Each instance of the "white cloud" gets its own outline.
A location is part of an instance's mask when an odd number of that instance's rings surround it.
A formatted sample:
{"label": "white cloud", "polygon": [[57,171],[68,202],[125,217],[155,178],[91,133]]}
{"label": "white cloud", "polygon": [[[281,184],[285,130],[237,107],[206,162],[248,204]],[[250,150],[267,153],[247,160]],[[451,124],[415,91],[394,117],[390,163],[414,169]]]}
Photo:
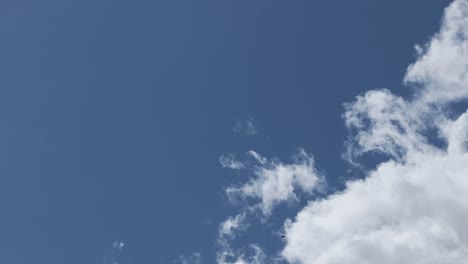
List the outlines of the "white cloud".
{"label": "white cloud", "polygon": [[253,136],[259,134],[260,131],[258,127],[255,123],[253,118],[249,118],[244,120],[238,119],[236,121],[233,130],[234,133],[242,135]]}
{"label": "white cloud", "polygon": [[429,140],[425,136],[435,129],[442,132],[446,117],[443,111],[449,103],[463,100],[468,97],[468,2],[464,0],[455,1],[446,9],[441,30],[423,48],[417,46],[419,57],[417,61],[408,67],[405,82],[413,87],[415,94],[411,101],[392,94],[389,90],[375,90],[358,97],[355,103],[345,105],[346,110],[344,117],[347,125],[353,133],[346,157],[352,160],[357,156],[369,151],[376,151],[387,154],[395,158],[411,158],[407,155],[417,152],[425,152],[438,151],[436,147],[428,143]]}
{"label": "white cloud", "polygon": [[275,206],[283,202],[298,200],[298,194],[301,192],[310,194],[322,186],[322,181],[314,165],[314,158],[302,150],[294,157],[294,162],[291,164],[286,164],[275,160],[269,161],[265,158],[252,151],[249,152],[260,164],[253,169],[254,176],[249,181],[242,185],[237,187],[230,186],[225,192],[233,199],[239,197],[243,200],[248,200],[248,198],[253,198],[253,203],[251,202],[250,209],[260,209],[264,216],[268,217]]}
{"label": "white cloud", "polygon": [[223,155],[219,158],[219,162],[220,162],[222,167],[225,168],[227,168],[237,170],[245,168],[245,166],[243,163],[236,160],[233,154],[229,154],[227,155]]}
{"label": "white cloud", "polygon": [[[249,244],[249,252],[245,253],[239,253],[235,254],[232,250],[219,253],[217,261],[218,264],[263,264],[268,263],[266,254],[263,251],[261,247],[256,244]],[[271,263],[273,262],[268,262]]]}
{"label": "white cloud", "polygon": [[464,0],[453,1],[450,7],[446,9],[442,26],[440,32],[434,36],[430,42],[423,47],[416,46],[420,56],[418,60],[413,64],[409,66],[405,81],[408,83],[417,83],[422,87],[421,96],[425,102],[438,104],[446,102],[459,100],[468,96],[468,40],[468,3]]}
{"label": "white cloud", "polygon": [[219,235],[220,239],[231,239],[235,237],[235,231],[239,230],[243,230],[247,228],[247,223],[244,222],[246,217],[245,212],[234,217],[230,217],[220,224],[219,229]]}
{"label": "white cloud", "polygon": [[[349,157],[353,158],[369,151],[377,151],[392,158],[388,161],[382,162],[362,180],[348,182],[345,190],[316,201],[312,201],[291,220],[285,222],[286,244],[282,254],[289,263],[321,264],[346,263],[352,264],[373,263],[468,263],[468,230],[465,225],[468,220],[468,155],[467,151],[468,129],[468,111],[452,120],[444,111],[449,103],[468,99],[468,1],[456,0],[446,9],[441,31],[422,49],[416,62],[409,67],[404,81],[414,86],[415,95],[410,101],[392,94],[387,90],[371,91],[357,98],[354,103],[346,105],[345,120],[352,133],[348,146]],[[438,136],[446,142],[447,146],[434,145],[428,135]]]}
{"label": "white cloud", "polygon": [[[255,215],[256,210],[261,212],[264,218],[268,218],[275,206],[283,202],[298,200],[298,195],[306,193],[309,194],[321,187],[323,183],[322,180],[314,166],[314,158],[302,150],[298,154],[294,156],[292,164],[285,164],[277,160],[269,160],[253,151],[247,152],[247,156],[251,158],[252,160],[241,163],[246,172],[250,172],[254,175],[247,182],[239,186],[231,186],[226,189],[226,193],[230,199],[235,200],[238,198],[242,200],[245,207],[241,208],[241,213],[234,217],[230,217],[220,224],[218,232],[218,245],[220,248],[217,253],[217,263],[222,264],[244,264],[248,263],[252,264],[275,263],[278,261],[272,258],[267,258],[262,249],[257,244],[250,244],[247,251],[245,248],[232,248],[231,243],[239,232],[245,231],[249,226],[247,220],[247,216]],[[226,164],[233,164],[230,159]]]}
{"label": "white cloud", "polygon": [[412,164],[403,164],[395,162],[382,163],[366,180],[350,182],[345,191],[331,196],[324,200],[312,202],[298,214],[295,220],[286,226],[287,244],[282,254],[292,263],[342,263],[344,258],[349,263],[464,263],[468,258],[468,233],[465,224],[468,219],[468,177],[468,155],[454,155],[427,154],[419,156]]}
{"label": "white cloud", "polygon": [[235,238],[237,233],[244,230],[248,227],[248,223],[245,222],[246,216],[245,212],[232,217],[228,218],[219,225],[218,236],[218,245],[220,249],[217,253],[217,263],[222,264],[238,263],[237,261],[233,262],[229,260],[236,259],[241,260],[242,258],[238,256],[242,254],[237,251],[233,250],[231,246],[231,241]]}
{"label": "white cloud", "polygon": [[[397,160],[409,159],[413,153],[422,152],[433,152],[438,150],[435,147],[428,143],[428,139],[424,136],[425,132],[434,127],[441,117],[436,113],[434,109],[423,108],[419,100],[411,101],[407,101],[400,97],[393,95],[389,90],[374,90],[357,97],[356,101],[345,105],[345,112],[343,116],[346,124],[351,133],[347,146],[346,158],[353,163],[355,158],[367,152],[374,151],[385,154]],[[428,127],[427,120],[429,115],[433,120]]]}
{"label": "white cloud", "polygon": [[[263,250],[258,244],[252,243],[247,246],[238,248],[232,246],[232,242],[236,239],[239,233],[245,231],[249,228],[249,224],[247,221],[247,213],[245,212],[239,214],[234,217],[230,217],[221,223],[219,227],[217,245],[218,243],[219,248],[216,255],[216,263],[221,264],[254,264],[279,263],[282,259],[277,256],[273,258],[266,255]],[[185,264],[185,262],[181,263]]]}
{"label": "white cloud", "polygon": [[250,246],[253,249],[254,253],[252,257],[251,256],[251,261],[248,263],[255,264],[261,264],[266,263],[266,256],[262,249],[258,246],[258,245],[254,244]]}
{"label": "white cloud", "polygon": [[267,163],[267,159],[264,157],[263,157],[256,152],[252,150],[251,150],[247,152],[247,154],[254,158],[256,162],[261,163],[259,164],[263,164],[262,165]]}
{"label": "white cloud", "polygon": [[442,132],[447,139],[448,143],[447,150],[448,154],[461,154],[467,151],[468,126],[468,114],[464,113],[455,121],[447,120],[442,127]]}

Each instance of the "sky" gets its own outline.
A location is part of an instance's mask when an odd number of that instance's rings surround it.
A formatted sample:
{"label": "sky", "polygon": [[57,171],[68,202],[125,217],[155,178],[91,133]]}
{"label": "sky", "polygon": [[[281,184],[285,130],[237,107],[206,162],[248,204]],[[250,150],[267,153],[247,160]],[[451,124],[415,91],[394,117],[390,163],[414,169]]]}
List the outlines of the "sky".
{"label": "sky", "polygon": [[0,10],[0,263],[73,264],[232,264],[293,263],[316,264],[351,263],[464,263],[468,257],[468,233],[464,225],[468,219],[468,142],[468,0],[404,1],[199,0],[143,1],[100,0],[62,1],[2,0]]}

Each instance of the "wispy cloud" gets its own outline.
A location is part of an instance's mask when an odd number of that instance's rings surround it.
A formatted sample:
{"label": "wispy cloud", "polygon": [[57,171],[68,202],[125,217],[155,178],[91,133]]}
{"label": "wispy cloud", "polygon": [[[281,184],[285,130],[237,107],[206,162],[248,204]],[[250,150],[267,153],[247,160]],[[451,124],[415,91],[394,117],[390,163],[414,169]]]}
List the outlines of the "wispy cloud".
{"label": "wispy cloud", "polygon": [[[269,263],[271,262],[267,262],[267,257],[261,247],[256,244],[250,244],[247,251],[237,256],[233,256],[228,254],[227,252],[223,252],[220,254],[218,254],[218,257],[217,262],[220,264],[264,264]],[[233,260],[226,260],[229,258],[233,258]]]}
{"label": "wispy cloud", "polygon": [[235,156],[232,154],[228,154],[226,155],[222,155],[219,159],[219,161],[222,167],[236,170],[243,169],[245,168],[245,165],[241,162],[235,159]]}
{"label": "wispy cloud", "polygon": [[228,218],[219,225],[218,236],[217,242],[220,249],[218,250],[217,255],[217,262],[225,264],[232,263],[231,259],[237,260],[233,263],[243,263],[238,261],[242,260],[242,255],[238,250],[234,250],[231,246],[231,242],[236,236],[240,231],[244,231],[248,226],[248,223],[246,223],[246,215],[244,212],[233,217]]}
{"label": "wispy cloud", "polygon": [[[415,92],[411,98],[404,98],[386,90],[373,90],[357,97],[354,102],[346,104],[343,117],[350,133],[346,146],[346,157],[351,163],[359,165],[359,157],[368,152],[380,153],[388,158],[369,171],[364,171],[362,179],[349,181],[343,190],[317,199],[313,199],[292,218],[284,221],[285,245],[281,253],[283,260],[289,263],[324,264],[345,262],[350,264],[371,263],[465,263],[468,258],[468,232],[466,228],[468,211],[468,110],[463,113],[449,113],[452,102],[468,101],[468,0],[456,0],[446,9],[441,29],[426,45],[416,47],[418,54],[417,60],[409,66],[404,81]],[[323,177],[317,172],[312,156],[302,151],[291,164],[286,164],[277,160],[268,160],[252,150],[249,154],[258,164],[252,167],[242,163],[247,172],[252,172],[252,177],[245,182],[227,188],[227,194],[243,200],[241,211],[247,216],[241,223],[247,226],[251,211],[262,211],[261,217],[267,219],[277,205],[286,201],[295,200],[320,188]],[[273,263],[259,248],[258,259],[254,254],[226,246],[218,254],[218,263]],[[237,232],[234,228],[220,228],[220,234]],[[435,136],[447,144],[434,144]]]}
{"label": "wispy cloud", "polygon": [[[468,137],[468,111],[453,119],[445,112],[450,103],[468,99],[468,1],[459,0],[454,2],[446,9],[441,30],[428,44],[418,48],[419,56],[417,61],[409,67],[405,79],[406,83],[413,86],[415,94],[411,99],[405,99],[385,90],[375,90],[358,97],[355,102],[346,105],[345,122],[353,133],[348,143],[348,156],[353,160],[364,153],[374,151],[387,155],[391,160],[380,163],[364,180],[348,182],[345,190],[321,200],[311,202],[292,220],[285,223],[287,243],[282,254],[291,263],[341,263],[345,260],[350,263],[464,263],[468,257],[468,234],[464,224],[468,219],[468,154],[466,149]],[[438,136],[448,144],[442,147],[434,144],[429,136]]]}
{"label": "wispy cloud", "polygon": [[219,239],[223,240],[230,239],[231,239],[235,237],[235,231],[240,230],[246,229],[248,225],[248,224],[244,222],[246,217],[245,212],[234,217],[230,217],[220,224],[219,229]]}
{"label": "wispy cloud", "polygon": [[220,248],[217,254],[217,263],[230,264],[236,263],[238,264],[249,263],[253,264],[270,263],[276,263],[275,258],[268,258],[258,244],[251,244],[247,247],[239,248],[232,248],[231,243],[238,235],[249,228],[248,218],[256,217],[258,211],[262,216],[262,220],[268,219],[275,207],[280,204],[286,202],[290,202],[299,200],[299,195],[309,194],[320,189],[324,186],[323,177],[319,175],[314,166],[314,158],[301,149],[293,158],[291,163],[284,163],[275,159],[269,160],[254,151],[247,152],[247,160],[241,163],[245,172],[253,176],[242,184],[228,187],[226,191],[229,198],[234,201],[241,200],[240,213],[234,217],[229,217],[220,224],[218,232],[218,244]]}
{"label": "wispy cloud", "polygon": [[111,247],[107,250],[106,251],[102,259],[104,264],[122,264],[122,257],[123,249],[125,245],[123,241],[115,241],[112,243],[112,247]]}
{"label": "wispy cloud", "polygon": [[246,119],[237,119],[234,126],[233,131],[236,134],[249,136],[253,136],[258,134],[261,132],[260,131],[253,118],[248,118]]}
{"label": "wispy cloud", "polygon": [[228,187],[226,191],[227,195],[233,199],[238,198],[246,201],[249,200],[249,209],[260,210],[264,216],[268,217],[271,213],[275,206],[283,202],[298,200],[298,196],[300,192],[309,194],[323,187],[323,179],[315,168],[314,160],[312,156],[308,154],[302,149],[293,158],[293,162],[288,164],[275,160],[269,161],[252,150],[247,153],[259,163],[252,168],[253,177],[249,181],[239,186],[234,186]]}
{"label": "wispy cloud", "polygon": [[174,263],[181,264],[201,264],[202,262],[202,257],[201,253],[197,252],[195,252],[187,256],[185,255],[180,255],[176,262]]}

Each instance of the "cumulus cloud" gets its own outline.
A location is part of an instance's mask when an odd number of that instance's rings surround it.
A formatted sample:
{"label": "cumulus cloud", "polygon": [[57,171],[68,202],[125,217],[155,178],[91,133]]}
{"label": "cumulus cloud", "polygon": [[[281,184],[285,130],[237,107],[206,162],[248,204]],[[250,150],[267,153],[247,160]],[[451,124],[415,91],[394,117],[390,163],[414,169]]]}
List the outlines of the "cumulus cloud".
{"label": "cumulus cloud", "polygon": [[236,134],[249,136],[253,136],[259,134],[260,131],[253,118],[249,118],[244,120],[238,119],[237,119],[234,126],[233,131]]}
{"label": "cumulus cloud", "polygon": [[451,155],[429,154],[422,155],[411,164],[403,164],[391,161],[382,164],[367,179],[348,183],[346,190],[321,201],[312,202],[298,214],[294,221],[286,225],[287,244],[282,253],[292,263],[341,263],[345,258],[350,263],[464,263],[468,257],[468,233],[464,225],[468,219],[468,205],[466,201],[468,190],[468,155]]}
{"label": "cumulus cloud", "polygon": [[[281,253],[283,259],[289,263],[321,264],[346,263],[352,264],[379,263],[468,263],[468,232],[465,226],[468,219],[468,122],[468,110],[459,114],[451,112],[451,103],[468,102],[468,0],[455,0],[445,11],[440,31],[425,45],[417,46],[418,59],[408,67],[404,81],[414,92],[410,98],[403,98],[386,89],[374,90],[358,96],[354,102],[346,104],[343,116],[350,135],[346,143],[345,157],[353,164],[359,165],[359,157],[368,152],[379,153],[387,158],[370,171],[365,172],[361,180],[349,180],[343,190],[309,202],[293,219],[287,219],[284,224],[285,245]],[[266,219],[278,204],[299,199],[302,194],[309,194],[323,187],[324,181],[315,168],[313,157],[302,150],[291,164],[265,158],[252,150],[247,153],[257,164],[253,168],[242,162],[242,168],[252,172],[252,177],[240,185],[227,188],[228,196],[242,199],[245,205],[242,222],[246,226],[245,214],[259,210]],[[218,254],[218,263],[257,263],[272,262],[260,248],[249,255],[242,251],[233,250],[228,242]],[[220,227],[219,235],[230,239],[235,238],[236,218],[229,218],[225,228]]]}
{"label": "cumulus cloud", "polygon": [[468,77],[467,73],[468,69],[468,34],[467,29],[468,5],[465,0],[456,0],[446,9],[441,30],[432,39],[431,41],[422,47],[417,46],[420,57],[416,62],[409,66],[405,81],[410,84],[415,82],[421,89],[418,94],[424,102],[439,104],[459,100],[468,97]]}
{"label": "cumulus cloud", "polygon": [[[344,119],[352,134],[347,145],[347,153],[351,160],[367,152],[380,152],[390,159],[381,163],[363,179],[348,182],[344,190],[319,200],[312,201],[291,220],[285,222],[286,245],[281,253],[289,263],[311,263],[316,264],[353,263],[468,263],[468,232],[465,227],[468,217],[468,157],[467,149],[468,131],[468,111],[454,118],[446,112],[450,104],[468,99],[468,0],[455,0],[445,11],[441,30],[424,47],[418,47],[419,57],[408,69],[405,81],[414,91],[414,96],[408,100],[384,90],[376,90],[357,97],[355,102],[345,105]],[[432,143],[436,135],[446,143],[442,146]]]}
{"label": "cumulus cloud", "polygon": [[233,199],[240,198],[245,201],[250,200],[249,209],[260,210],[264,216],[268,217],[276,206],[283,202],[298,200],[298,195],[302,193],[309,194],[323,186],[322,178],[315,168],[314,160],[312,156],[302,150],[294,156],[292,164],[286,164],[277,160],[273,160],[269,161],[254,151],[249,151],[248,154],[253,157],[259,164],[253,168],[253,177],[247,182],[239,186],[234,186],[228,187],[226,191],[227,195]]}
{"label": "cumulus cloud", "polygon": [[[356,157],[368,152],[373,151],[388,155],[392,158],[400,160],[408,158],[412,153],[419,152],[427,152],[436,151],[436,148],[429,144],[423,132],[431,128],[433,123],[428,127],[425,122],[428,116],[428,111],[421,111],[420,101],[407,101],[391,93],[389,90],[378,90],[370,91],[358,97],[354,103],[345,104],[345,111],[344,115],[345,122],[351,133],[347,146],[346,156],[352,163]],[[440,118],[433,113],[432,119]]]}

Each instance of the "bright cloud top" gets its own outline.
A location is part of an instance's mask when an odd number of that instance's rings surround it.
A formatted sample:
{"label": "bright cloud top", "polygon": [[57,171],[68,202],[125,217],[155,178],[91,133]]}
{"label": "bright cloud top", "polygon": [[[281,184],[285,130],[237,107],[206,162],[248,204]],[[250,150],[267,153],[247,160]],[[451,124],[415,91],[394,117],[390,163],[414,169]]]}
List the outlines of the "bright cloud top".
{"label": "bright cloud top", "polygon": [[459,100],[468,97],[468,77],[467,73],[468,69],[468,13],[467,2],[464,0],[459,0],[453,2],[446,10],[442,26],[440,32],[433,37],[432,40],[423,47],[416,46],[420,56],[418,60],[413,64],[409,66],[405,81],[408,83],[416,83],[420,85],[422,89],[419,95],[424,102],[438,104]]}
{"label": "bright cloud top", "polygon": [[[345,120],[352,133],[348,146],[348,157],[353,158],[370,151],[376,151],[391,157],[390,161],[382,163],[363,180],[348,182],[345,190],[318,201],[312,201],[292,220],[288,220],[285,225],[287,243],[282,253],[288,262],[321,264],[348,263],[466,263],[468,256],[468,232],[465,225],[468,220],[468,155],[467,151],[468,129],[468,111],[451,120],[446,112],[447,104],[468,99],[468,2],[464,0],[455,1],[446,9],[441,29],[424,48],[419,48],[419,59],[408,68],[405,81],[415,87],[415,96],[410,100],[406,100],[386,90],[371,91],[357,98],[354,103],[346,105]],[[447,144],[442,147],[432,143],[435,139],[430,137],[438,136]]]}

